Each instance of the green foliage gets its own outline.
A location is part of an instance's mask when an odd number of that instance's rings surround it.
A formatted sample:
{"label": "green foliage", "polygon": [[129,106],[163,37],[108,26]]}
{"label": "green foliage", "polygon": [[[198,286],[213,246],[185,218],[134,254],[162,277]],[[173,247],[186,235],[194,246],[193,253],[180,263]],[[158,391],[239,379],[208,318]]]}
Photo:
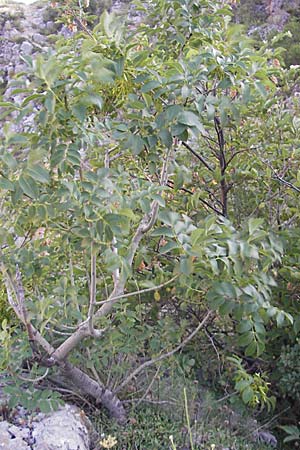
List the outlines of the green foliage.
{"label": "green foliage", "polygon": [[63,405],[63,401],[58,393],[48,389],[38,389],[34,388],[32,384],[25,384],[26,382],[17,379],[13,379],[13,384],[4,387],[3,391],[9,398],[8,407],[12,409],[20,405],[24,407],[29,411],[39,410],[44,413],[48,413],[56,410]]}
{"label": "green foliage", "polygon": [[[296,193],[299,180],[299,140],[298,105],[288,103],[291,88],[298,80],[297,73],[282,68],[273,51],[266,48],[256,51],[251,40],[242,36],[240,26],[230,25],[231,10],[221,2],[195,0],[141,2],[139,9],[148,11],[148,19],[132,32],[120,17],[104,13],[98,25],[91,31],[82,30],[71,39],[58,41],[56,49],[35,59],[26,58],[30,82],[24,82],[21,73],[14,82],[15,93],[22,92],[24,99],[18,104],[2,101],[3,118],[15,113],[16,123],[34,115],[34,123],[17,135],[6,123],[0,150],[0,179],[2,208],[0,217],[1,263],[14,282],[16,267],[21,269],[25,298],[25,306],[29,319],[45,339],[59,350],[71,332],[88,323],[91,309],[96,311],[95,326],[104,331],[100,343],[91,335],[76,342],[69,359],[115,389],[142,360],[154,358],[182,342],[210,308],[214,311],[209,324],[224,348],[240,348],[249,358],[263,355],[287,332],[295,338],[300,307],[290,302],[283,283],[297,272],[298,261],[293,242],[299,222]],[[268,395],[268,385],[263,375],[249,375],[237,359],[236,386],[246,404],[271,407],[275,403]],[[13,335],[6,326],[14,361],[7,361],[7,350],[2,363],[14,373],[20,371],[22,357],[29,358],[31,351],[22,327]],[[182,374],[193,373],[196,362],[195,349],[173,356],[170,365]],[[120,298],[106,315],[98,313],[116,287],[116,280],[121,280]],[[149,229],[136,246],[138,226],[151,218]],[[95,304],[91,305],[91,278],[96,282]],[[96,277],[90,270],[94,256]],[[137,385],[147,389],[136,376]]]}
{"label": "green foliage", "polygon": [[292,65],[300,65],[300,46],[299,42],[300,38],[299,26],[300,24],[299,17],[293,17],[285,24],[283,31],[284,33],[288,33],[291,35],[287,35],[276,43],[276,47],[280,47],[284,49],[283,57],[286,65],[288,67]]}
{"label": "green foliage", "polygon": [[[165,448],[179,449],[190,444],[186,422],[184,415],[178,420],[173,419],[170,406],[163,411],[158,405],[150,405],[131,410],[129,417],[129,422],[126,429],[117,427],[110,422],[103,416],[94,416],[92,419],[99,434],[102,440],[109,436],[114,437],[117,441],[116,448],[124,448],[131,450],[138,448],[160,449]],[[204,402],[200,403],[203,414],[200,420],[192,424],[192,434],[194,449],[199,450],[204,448],[218,450],[228,447],[237,450],[268,450],[269,446],[253,442],[249,439],[249,435],[254,427],[254,421],[238,415],[227,405],[219,406],[221,405],[211,400],[209,405]]]}
{"label": "green foliage", "polygon": [[287,434],[288,436],[284,438],[284,443],[295,441],[300,441],[300,431],[299,427],[295,426],[289,426],[285,425],[287,426],[280,426],[280,428],[284,430]]}
{"label": "green foliage", "polygon": [[300,346],[299,342],[297,344],[284,346],[281,351],[280,357],[278,363],[279,381],[279,385],[282,392],[284,396],[287,396],[294,400],[298,404],[300,400]]}
{"label": "green foliage", "polygon": [[234,374],[233,379],[235,382],[235,388],[239,393],[244,403],[252,407],[261,407],[262,410],[265,406],[269,411],[274,409],[275,407],[276,400],[274,396],[269,396],[269,384],[266,380],[266,375],[262,374],[256,373],[252,375],[248,373],[243,366],[242,361],[239,357],[235,356],[226,358],[234,365]]}

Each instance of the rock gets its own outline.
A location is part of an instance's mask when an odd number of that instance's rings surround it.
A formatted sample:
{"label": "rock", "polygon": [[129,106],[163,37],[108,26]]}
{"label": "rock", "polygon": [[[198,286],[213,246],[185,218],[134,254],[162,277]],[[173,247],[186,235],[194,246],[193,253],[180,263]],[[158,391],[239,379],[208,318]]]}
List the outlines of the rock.
{"label": "rock", "polygon": [[90,447],[89,426],[89,422],[86,416],[79,408],[67,404],[64,408],[47,416],[39,422],[34,424],[32,435],[35,440],[33,447],[34,450],[88,450]]}
{"label": "rock", "polygon": [[30,43],[26,41],[21,44],[20,50],[23,54],[28,55],[32,53],[33,49],[33,45]]}
{"label": "rock", "polygon": [[33,41],[39,44],[43,44],[45,41],[45,37],[39,33],[34,33],[32,37]]}
{"label": "rock", "polygon": [[259,442],[275,447],[277,446],[277,440],[275,436],[271,433],[268,431],[260,430],[253,433],[253,437],[256,442]]}
{"label": "rock", "polygon": [[[31,450],[26,442],[19,434],[19,429],[6,421],[2,421],[4,422],[0,422],[0,450]],[[11,430],[12,428],[16,435]],[[17,429],[17,433],[16,430],[14,430]]]}

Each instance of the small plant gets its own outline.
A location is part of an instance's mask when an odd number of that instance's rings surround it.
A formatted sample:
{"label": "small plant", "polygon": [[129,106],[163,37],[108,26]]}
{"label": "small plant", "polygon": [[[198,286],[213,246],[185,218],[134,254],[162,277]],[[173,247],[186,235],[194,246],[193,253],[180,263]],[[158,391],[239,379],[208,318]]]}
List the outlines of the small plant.
{"label": "small plant", "polygon": [[234,380],[235,382],[235,388],[239,393],[244,403],[249,406],[254,407],[260,406],[262,410],[265,406],[268,411],[274,409],[276,400],[274,396],[268,396],[269,390],[269,384],[266,380],[266,375],[264,374],[255,373],[254,375],[249,374],[245,369],[240,358],[235,355],[231,357],[226,358],[232,363],[235,368]]}
{"label": "small plant", "polygon": [[104,436],[99,443],[102,448],[106,449],[110,449],[116,446],[118,441],[117,440],[116,438],[110,435],[109,435],[105,438]]}
{"label": "small plant", "polygon": [[283,442],[285,443],[293,441],[300,441],[300,428],[296,426],[282,426],[278,427],[285,431],[288,435],[289,436],[285,437]]}

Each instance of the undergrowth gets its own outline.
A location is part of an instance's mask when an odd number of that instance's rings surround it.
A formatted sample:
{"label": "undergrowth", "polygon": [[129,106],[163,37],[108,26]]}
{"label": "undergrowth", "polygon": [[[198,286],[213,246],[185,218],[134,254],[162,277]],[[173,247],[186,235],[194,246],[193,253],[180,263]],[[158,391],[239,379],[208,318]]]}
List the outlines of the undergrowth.
{"label": "undergrowth", "polygon": [[99,435],[99,439],[94,450],[101,450],[105,448],[112,448],[116,450],[218,450],[266,450],[272,447],[253,441],[253,433],[258,425],[251,417],[239,414],[228,404],[217,402],[211,393],[206,393],[200,405],[201,409],[195,418],[189,418],[190,426],[188,425],[186,415],[184,411],[184,404],[178,409],[171,406],[167,409],[158,404],[144,404],[130,410],[128,423],[124,428],[114,424],[102,413],[91,418]]}

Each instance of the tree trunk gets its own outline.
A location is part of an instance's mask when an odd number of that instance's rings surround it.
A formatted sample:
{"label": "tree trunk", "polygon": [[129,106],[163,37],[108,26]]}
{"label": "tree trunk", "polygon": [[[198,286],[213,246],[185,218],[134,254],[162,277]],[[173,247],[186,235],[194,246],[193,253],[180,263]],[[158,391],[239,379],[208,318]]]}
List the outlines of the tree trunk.
{"label": "tree trunk", "polygon": [[101,403],[108,411],[111,416],[116,419],[118,423],[122,424],[126,422],[126,412],[124,407],[122,403],[114,393],[103,385],[100,384],[91,378],[81,370],[68,362],[65,362],[61,364],[60,368],[62,375],[70,381],[85,394],[89,395],[95,399],[96,403]]}

